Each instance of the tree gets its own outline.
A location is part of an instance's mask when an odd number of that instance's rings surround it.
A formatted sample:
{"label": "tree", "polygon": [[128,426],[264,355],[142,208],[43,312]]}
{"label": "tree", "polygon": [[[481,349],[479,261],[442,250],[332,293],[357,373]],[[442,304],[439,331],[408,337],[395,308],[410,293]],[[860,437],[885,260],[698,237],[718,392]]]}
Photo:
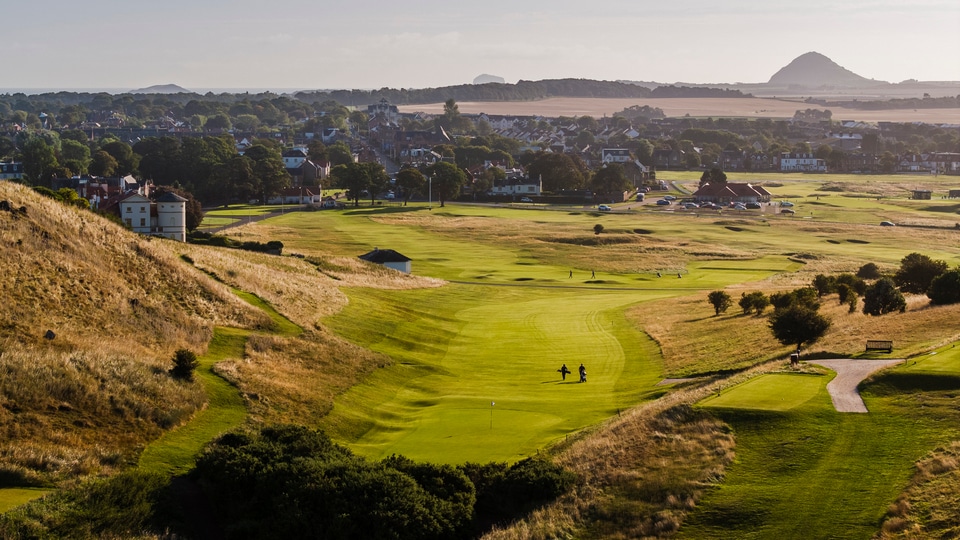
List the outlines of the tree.
{"label": "tree", "polygon": [[290,177],[285,168],[280,151],[260,144],[254,144],[245,151],[244,155],[253,160],[253,172],[258,181],[264,202],[272,196],[277,194],[290,185]]}
{"label": "tree", "polygon": [[748,293],[743,293],[739,302],[739,305],[743,310],[744,315],[748,314],[753,310],[757,316],[761,315],[762,313],[770,303],[768,297],[759,291]]}
{"label": "tree", "polygon": [[882,278],[873,285],[868,288],[864,296],[863,314],[876,316],[896,311],[905,312],[906,308],[906,302],[903,295],[897,288],[893,280],[889,278]]}
{"label": "tree", "polygon": [[91,158],[90,148],[86,144],[70,139],[61,139],[61,157],[60,162],[76,174],[86,174]]}
{"label": "tree", "polygon": [[199,365],[196,354],[187,349],[179,349],[174,353],[173,361],[174,365],[170,370],[170,374],[175,378],[189,381],[193,379],[193,374],[195,370]]}
{"label": "tree", "polygon": [[140,157],[135,154],[131,146],[125,142],[114,139],[105,142],[101,141],[100,149],[106,152],[114,158],[117,164],[115,173],[120,176],[124,176],[132,174],[137,168],[139,164]]}
{"label": "tree", "polygon": [[864,279],[877,279],[881,277],[881,274],[878,267],[875,263],[870,262],[862,265],[856,274],[857,277]]}
{"label": "tree", "polygon": [[605,228],[602,224],[595,224],[593,228],[595,235],[599,235],[603,232]]}
{"label": "tree", "polygon": [[594,175],[591,181],[591,185],[595,192],[601,195],[604,200],[608,200],[616,195],[621,201],[623,192],[628,191],[632,188],[631,182],[627,177],[621,164],[615,163],[611,163],[600,168]]}
{"label": "tree", "polygon": [[446,200],[454,198],[458,196],[466,180],[466,176],[463,171],[453,164],[445,162],[438,162],[430,167],[428,172],[433,178],[432,184],[442,208],[445,204]]}
{"label": "tree", "polygon": [[776,311],[772,317],[769,324],[774,337],[784,345],[796,345],[798,351],[804,343],[811,344],[824,335],[831,325],[831,321],[816,311],[802,306],[793,306],[788,308]]}
{"label": "tree", "polygon": [[427,183],[426,177],[417,169],[410,167],[401,169],[397,174],[396,179],[396,185],[400,190],[404,202],[405,207],[412,196],[422,194]]}
{"label": "tree", "polygon": [[114,175],[117,169],[118,164],[115,158],[108,153],[102,150],[95,152],[88,168],[90,174],[95,176],[108,177]]}
{"label": "tree", "polygon": [[827,294],[833,293],[836,289],[836,280],[831,276],[827,276],[823,274],[817,274],[814,278],[812,284],[817,293],[817,295],[821,297]]}
{"label": "tree", "polygon": [[797,306],[804,307],[815,311],[819,310],[820,306],[818,292],[813,288],[805,287],[784,293],[775,293],[770,295],[769,300],[776,310]]}
{"label": "tree", "polygon": [[31,137],[23,146],[22,153],[24,177],[29,184],[50,187],[50,181],[59,165],[54,148],[42,137]]}
{"label": "tree", "polygon": [[725,291],[717,290],[708,294],[708,302],[714,307],[716,316],[726,311],[733,304],[732,299]]}
{"label": "tree", "polygon": [[901,265],[893,277],[894,282],[902,292],[922,294],[927,291],[934,278],[947,271],[947,262],[932,259],[925,255],[916,252],[908,255],[901,260]]}
{"label": "tree", "polygon": [[376,196],[386,189],[389,184],[390,179],[385,170],[384,166],[377,162],[365,162],[360,164],[365,170],[368,180],[367,188],[371,201],[371,206],[375,201]]}
{"label": "tree", "polygon": [[718,167],[712,167],[711,169],[704,171],[701,176],[699,186],[702,187],[708,183],[712,185],[725,185],[727,182],[727,175]]}
{"label": "tree", "polygon": [[367,174],[367,169],[358,163],[350,162],[351,163],[337,165],[331,170],[331,174],[337,187],[345,189],[348,200],[353,200],[355,206],[359,206],[359,199],[363,192],[369,190],[369,178]]}
{"label": "tree", "polygon": [[308,158],[315,163],[319,164],[328,162],[329,156],[326,145],[320,139],[314,139],[308,144],[307,149]]}
{"label": "tree", "polygon": [[338,141],[327,147],[330,164],[333,166],[350,163],[354,162],[352,151],[348,145],[342,141]]}
{"label": "tree", "polygon": [[581,170],[569,155],[546,152],[537,152],[527,167],[529,178],[541,180],[543,191],[554,193],[564,190],[574,190],[583,188],[585,181],[585,170]]}
{"label": "tree", "polygon": [[960,303],[960,267],[947,271],[934,278],[927,292],[932,304],[941,305]]}

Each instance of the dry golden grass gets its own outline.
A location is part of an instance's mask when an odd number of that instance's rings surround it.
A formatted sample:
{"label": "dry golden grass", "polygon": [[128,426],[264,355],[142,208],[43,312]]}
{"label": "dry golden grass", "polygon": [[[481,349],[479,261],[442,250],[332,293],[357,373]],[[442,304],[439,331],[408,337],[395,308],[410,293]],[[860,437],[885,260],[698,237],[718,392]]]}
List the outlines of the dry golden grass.
{"label": "dry golden grass", "polygon": [[916,463],[916,470],[910,486],[889,508],[880,532],[875,538],[884,540],[903,539],[952,538],[960,537],[960,516],[957,511],[960,506],[960,494],[956,488],[960,483],[960,440],[947,447],[936,450],[926,458]]}
{"label": "dry golden grass", "polygon": [[216,372],[238,386],[246,400],[251,420],[256,423],[288,423],[315,425],[331,410],[334,398],[376,368],[383,367],[391,361],[387,358],[352,344],[324,330],[307,330],[298,337],[253,336],[248,340],[246,358],[222,362],[216,365]]}
{"label": "dry golden grass", "polygon": [[[202,353],[216,323],[252,327],[266,320],[263,314],[236,298],[228,289],[181,261],[173,250],[174,242],[140,237],[88,211],[64,206],[15,183],[0,182],[0,198],[15,208],[26,207],[26,213],[0,211],[0,294],[5,302],[0,314],[0,451],[0,477],[14,483],[63,480],[72,476],[104,472],[125,465],[146,442],[190,416],[205,401],[200,386],[175,382],[167,375],[174,349],[185,348]],[[48,328],[55,333],[55,339],[43,339]]]}

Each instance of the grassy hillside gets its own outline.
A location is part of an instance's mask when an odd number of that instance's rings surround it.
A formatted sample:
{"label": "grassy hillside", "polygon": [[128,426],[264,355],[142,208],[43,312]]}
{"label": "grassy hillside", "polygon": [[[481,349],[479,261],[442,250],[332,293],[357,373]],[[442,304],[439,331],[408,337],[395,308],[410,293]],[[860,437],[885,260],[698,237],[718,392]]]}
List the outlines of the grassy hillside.
{"label": "grassy hillside", "polygon": [[[169,242],[142,238],[88,211],[63,206],[14,183],[0,181],[0,201],[8,201],[13,211],[0,211],[0,276],[0,294],[5,306],[0,312],[0,433],[0,486],[41,484],[87,474],[108,472],[129,464],[142,444],[190,417],[206,401],[198,384],[175,381],[166,374],[174,350],[181,347],[203,352],[215,324],[255,327],[269,322],[223,287],[181,261]],[[54,339],[43,337],[49,329]]]}

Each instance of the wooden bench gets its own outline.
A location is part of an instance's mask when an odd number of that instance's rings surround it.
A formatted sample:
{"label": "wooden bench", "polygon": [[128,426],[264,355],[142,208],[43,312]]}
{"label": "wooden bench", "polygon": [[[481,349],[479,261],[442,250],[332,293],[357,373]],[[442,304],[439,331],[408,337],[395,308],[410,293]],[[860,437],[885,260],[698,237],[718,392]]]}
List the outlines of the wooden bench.
{"label": "wooden bench", "polygon": [[875,351],[883,351],[889,353],[891,353],[893,349],[893,342],[888,340],[866,340],[866,352]]}

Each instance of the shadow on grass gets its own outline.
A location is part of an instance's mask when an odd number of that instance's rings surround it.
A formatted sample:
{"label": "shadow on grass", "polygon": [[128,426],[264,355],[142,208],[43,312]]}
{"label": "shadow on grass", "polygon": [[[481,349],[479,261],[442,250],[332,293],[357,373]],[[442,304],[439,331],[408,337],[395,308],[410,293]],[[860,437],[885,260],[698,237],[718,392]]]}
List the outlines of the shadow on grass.
{"label": "shadow on grass", "polygon": [[886,372],[870,379],[864,384],[864,388],[869,388],[870,392],[879,396],[903,394],[905,393],[960,390],[960,376],[923,373]]}

